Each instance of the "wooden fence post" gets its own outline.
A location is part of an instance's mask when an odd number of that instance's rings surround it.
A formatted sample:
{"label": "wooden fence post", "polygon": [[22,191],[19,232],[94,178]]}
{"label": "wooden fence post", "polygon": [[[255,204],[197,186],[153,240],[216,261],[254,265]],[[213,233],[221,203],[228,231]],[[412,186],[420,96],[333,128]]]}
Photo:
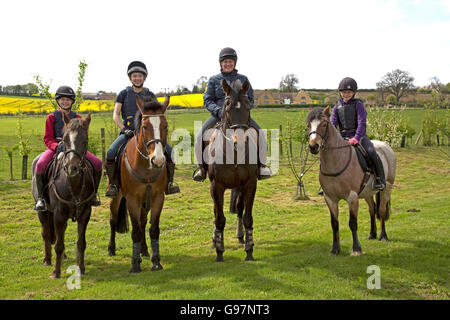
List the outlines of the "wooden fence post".
{"label": "wooden fence post", "polygon": [[280,155],[284,154],[283,153],[282,144],[282,126],[280,123],[279,128],[279,147]]}
{"label": "wooden fence post", "polygon": [[106,160],[105,157],[105,129],[103,128],[100,129],[101,133],[101,137],[102,149],[102,163],[104,164]]}

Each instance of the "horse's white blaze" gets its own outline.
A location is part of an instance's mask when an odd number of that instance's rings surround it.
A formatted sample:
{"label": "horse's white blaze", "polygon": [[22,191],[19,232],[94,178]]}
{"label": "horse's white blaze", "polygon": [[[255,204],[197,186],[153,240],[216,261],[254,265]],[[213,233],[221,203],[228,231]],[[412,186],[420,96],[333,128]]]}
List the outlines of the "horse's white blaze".
{"label": "horse's white blaze", "polygon": [[[70,144],[69,149],[77,150],[75,148],[75,143],[77,135],[77,132],[71,132],[69,136],[69,137]],[[70,153],[69,156],[69,158],[71,161],[74,155],[74,153]]]}
{"label": "horse's white blaze", "polygon": [[[162,144],[158,142],[158,143],[155,144],[155,149],[153,162],[158,166],[160,166],[164,163],[165,159],[163,148]],[[154,135],[154,139],[159,139],[161,138],[160,133],[160,124],[161,122],[159,117],[150,117],[150,122],[153,127]]]}
{"label": "horse's white blaze", "polygon": [[[311,121],[310,126],[311,124],[311,128],[310,132],[318,131],[316,130],[321,122],[321,121],[317,119],[315,119]],[[312,133],[310,136],[310,142],[315,140],[317,136],[317,134],[316,133]]]}

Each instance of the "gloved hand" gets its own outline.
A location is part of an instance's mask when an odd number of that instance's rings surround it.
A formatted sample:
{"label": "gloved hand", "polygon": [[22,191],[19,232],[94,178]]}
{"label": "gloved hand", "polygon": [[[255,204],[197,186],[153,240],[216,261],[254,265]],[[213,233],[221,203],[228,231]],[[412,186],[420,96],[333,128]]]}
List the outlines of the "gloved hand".
{"label": "gloved hand", "polygon": [[355,145],[359,142],[356,138],[352,138],[347,141],[352,145]]}
{"label": "gloved hand", "polygon": [[127,138],[130,138],[134,136],[134,132],[131,130],[127,129],[123,129],[122,132]]}
{"label": "gloved hand", "polygon": [[64,152],[64,144],[63,142],[59,142],[58,146],[55,148],[56,153]]}

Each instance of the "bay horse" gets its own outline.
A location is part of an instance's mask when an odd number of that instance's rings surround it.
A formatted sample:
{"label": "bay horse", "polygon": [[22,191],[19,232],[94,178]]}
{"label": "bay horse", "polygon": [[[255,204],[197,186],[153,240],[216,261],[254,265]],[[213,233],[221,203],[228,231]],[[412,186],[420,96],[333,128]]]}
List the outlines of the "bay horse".
{"label": "bay horse", "polygon": [[232,189],[232,202],[235,198],[236,204],[230,203],[232,207],[235,206],[238,216],[238,237],[242,243],[243,232],[242,225],[245,229],[245,241],[246,261],[254,260],[253,255],[253,223],[252,210],[257,187],[258,173],[257,155],[258,145],[258,134],[255,129],[250,127],[250,112],[251,106],[247,94],[250,85],[248,81],[242,83],[238,80],[229,85],[226,80],[222,80],[222,87],[226,95],[222,112],[221,122],[214,128],[206,131],[204,139],[208,141],[204,154],[210,155],[207,161],[207,170],[210,181],[210,192],[214,203],[215,225],[212,241],[212,248],[216,249],[216,261],[223,262],[224,242],[224,231],[226,220],[223,210],[224,195],[225,189]]}
{"label": "bay horse", "polygon": [[[324,109],[317,107],[311,110],[307,118],[307,122],[309,133],[309,146],[311,153],[316,154],[320,152],[320,169],[319,180],[324,193],[324,197],[330,212],[333,235],[333,245],[330,254],[340,254],[338,211],[338,201],[346,200],[349,207],[349,226],[352,232],[353,242],[352,256],[358,256],[363,254],[357,233],[357,217],[360,197],[366,200],[369,208],[371,219],[371,226],[369,239],[376,239],[377,231],[375,215],[380,221],[381,231],[379,240],[388,241],[385,224],[390,215],[390,209],[391,191],[394,183],[396,172],[396,157],[391,147],[382,141],[371,140],[382,162],[386,179],[386,187],[383,191],[374,190],[372,186],[375,177],[372,173],[365,184],[363,183],[365,174],[359,163],[355,148],[343,138],[329,120],[330,114],[329,106]],[[374,201],[373,195],[376,195],[376,201]]]}
{"label": "bay horse", "polygon": [[152,263],[152,271],[164,269],[160,263],[159,244],[159,221],[164,202],[165,190],[167,183],[166,159],[164,153],[168,131],[168,123],[165,116],[165,112],[171,99],[167,96],[163,104],[154,99],[146,98],[142,99],[136,94],[138,110],[135,119],[135,135],[127,143],[124,151],[120,157],[120,187],[117,197],[110,200],[110,227],[111,233],[108,251],[110,256],[115,256],[115,232],[123,233],[128,231],[128,213],[132,224],[132,241],[133,245],[131,274],[141,272],[140,264],[142,260],[140,255],[149,256],[145,235],[145,230],[148,212],[151,211],[149,235],[151,239]]}
{"label": "bay horse", "polygon": [[[93,166],[86,158],[86,154],[88,147],[88,131],[91,118],[90,113],[84,118],[77,118],[70,120],[63,112],[64,129],[63,142],[65,152],[59,152],[46,171],[45,177],[48,182],[46,195],[48,199],[48,211],[38,211],[39,220],[42,226],[42,235],[44,243],[44,265],[51,266],[51,245],[55,244],[56,259],[51,278],[60,278],[62,260],[65,256],[64,237],[68,219],[77,220],[78,228],[77,255],[76,260],[81,274],[85,274],[84,254],[86,246],[86,230],[91,214],[91,201],[95,194],[95,188]],[[34,175],[36,164],[40,156],[33,160],[32,168],[33,176],[32,188],[33,196],[37,200],[37,190]]]}

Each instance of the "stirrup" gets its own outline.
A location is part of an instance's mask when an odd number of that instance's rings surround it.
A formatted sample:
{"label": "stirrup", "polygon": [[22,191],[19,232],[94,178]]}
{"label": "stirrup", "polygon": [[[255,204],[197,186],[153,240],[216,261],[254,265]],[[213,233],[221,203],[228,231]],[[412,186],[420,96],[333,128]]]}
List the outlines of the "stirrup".
{"label": "stirrup", "polygon": [[373,189],[381,191],[385,189],[386,185],[384,183],[380,182],[382,181],[378,178],[377,177],[373,183]]}
{"label": "stirrup", "polygon": [[180,193],[180,189],[178,185],[173,185],[173,183],[170,183],[170,181],[166,189],[166,193],[167,195],[169,194],[173,194]]}
{"label": "stirrup", "polygon": [[101,204],[101,202],[99,198],[98,194],[97,192],[91,201],[91,206],[100,206]]}
{"label": "stirrup", "polygon": [[118,193],[118,189],[117,189],[116,185],[112,184],[110,184],[108,189],[105,194],[106,197],[114,198],[116,197]]}
{"label": "stirrup", "polygon": [[47,211],[47,205],[45,200],[41,198],[38,198],[34,207],[34,210],[39,211]]}
{"label": "stirrup", "polygon": [[259,175],[258,179],[260,180],[267,179],[271,177],[272,177],[272,172],[271,168],[264,165],[262,165],[259,169]]}
{"label": "stirrup", "polygon": [[192,178],[194,181],[201,182],[205,180],[206,178],[206,174],[204,168],[198,168],[200,167],[196,168],[192,176]]}

